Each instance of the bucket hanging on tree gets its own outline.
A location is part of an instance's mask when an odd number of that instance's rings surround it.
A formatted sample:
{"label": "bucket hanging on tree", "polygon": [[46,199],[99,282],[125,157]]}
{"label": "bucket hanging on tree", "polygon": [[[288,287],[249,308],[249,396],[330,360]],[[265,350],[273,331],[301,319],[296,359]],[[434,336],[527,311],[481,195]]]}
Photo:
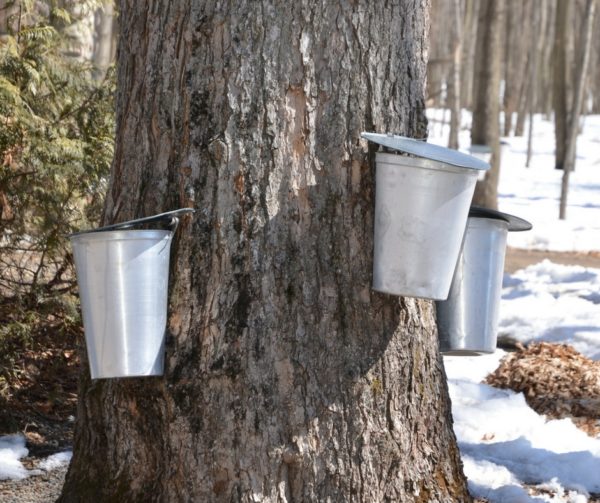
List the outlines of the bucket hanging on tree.
{"label": "bucket hanging on tree", "polygon": [[[421,141],[400,136],[369,133],[362,133],[363,137],[390,150],[376,153],[376,186],[373,267],[373,289],[395,295],[443,300],[447,298],[465,230],[469,210],[479,172],[489,169],[489,164],[463,153]],[[409,155],[399,155],[398,151]]]}
{"label": "bucket hanging on tree", "polygon": [[[189,208],[178,210],[74,234],[70,236],[73,249],[85,334],[87,351],[92,379],[105,378],[163,375],[164,344],[167,315],[169,260],[171,242],[181,215],[195,211]],[[155,229],[142,229],[138,227],[154,223]]]}
{"label": "bucket hanging on tree", "polygon": [[459,257],[448,300],[436,302],[437,322],[440,345],[440,351],[446,354],[468,356],[494,352],[496,347],[497,331],[504,265],[507,233],[511,231],[525,231],[533,228],[529,222],[509,214],[473,206],[469,213],[468,224],[462,251]]}

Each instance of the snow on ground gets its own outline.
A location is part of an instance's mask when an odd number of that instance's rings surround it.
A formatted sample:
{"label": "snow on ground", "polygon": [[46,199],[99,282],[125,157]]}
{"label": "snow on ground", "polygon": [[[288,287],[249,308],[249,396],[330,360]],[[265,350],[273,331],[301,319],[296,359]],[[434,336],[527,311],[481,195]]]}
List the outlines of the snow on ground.
{"label": "snow on ground", "polygon": [[[504,352],[499,349],[494,355],[475,357],[444,357],[449,382],[449,389],[453,407],[454,427],[471,492],[474,496],[488,499],[493,503],[511,503],[545,501],[572,503],[586,503],[589,492],[600,493],[600,439],[592,439],[575,426],[570,419],[553,420],[547,421],[528,406],[522,393],[499,389],[481,383],[482,379],[496,368]],[[523,487],[523,483],[535,486],[543,485],[552,491],[553,495],[530,497]]]}
{"label": "snow on ground", "polygon": [[50,471],[69,463],[73,452],[69,451],[60,452],[52,455],[39,462],[38,469],[29,470],[24,467],[20,460],[28,455],[29,451],[25,446],[26,441],[24,436],[19,434],[0,436],[0,480],[13,479],[17,480],[26,478],[32,475],[39,475],[41,470]]}
{"label": "snow on ground", "polygon": [[[526,404],[523,394],[494,388],[481,382],[485,376],[495,370],[504,352],[498,349],[494,355],[467,358],[444,357],[452,401],[456,433],[471,491],[475,496],[487,498],[491,503],[543,501],[574,503],[588,502],[588,493],[600,493],[600,438],[592,439],[567,419],[546,421]],[[523,342],[542,341],[570,344],[583,354],[600,361],[600,269],[558,265],[545,260],[504,278],[500,315],[499,332]],[[544,486],[552,495],[529,497],[521,483]]]}
{"label": "snow on ground", "polygon": [[25,448],[25,438],[20,435],[12,435],[0,437],[0,480],[7,479],[22,479],[28,477],[28,472],[19,460],[28,454],[28,449]]}
{"label": "snow on ground", "polygon": [[539,341],[570,344],[578,351],[592,359],[600,360],[600,269],[585,268],[580,266],[558,265],[545,260],[511,275],[505,275],[501,307],[501,318],[499,324],[499,333],[509,336],[522,342]]}
{"label": "snow on ground", "polygon": [[49,456],[43,460],[39,463],[38,468],[45,471],[51,471],[65,465],[69,464],[71,460],[72,456],[72,451],[63,451]]}
{"label": "snow on ground", "polygon": [[[504,353],[499,349],[495,354],[481,357],[444,357],[453,407],[454,425],[470,489],[474,496],[488,499],[492,503],[550,502],[559,503],[586,503],[590,493],[600,493],[600,438],[593,439],[580,430],[568,419],[546,421],[526,404],[523,394],[494,388],[481,382],[487,374],[494,371]],[[534,124],[533,155],[530,169],[525,167],[527,138],[504,138],[499,186],[499,209],[532,221],[533,231],[509,234],[508,244],[513,247],[559,251],[599,251],[600,244],[600,116],[587,117],[578,143],[576,171],[571,176],[566,222],[558,220],[558,213],[562,172],[554,170],[554,140],[552,123],[537,115]],[[542,341],[570,344],[589,358],[600,360],[600,269],[558,265],[547,260],[510,275],[505,275],[500,310],[499,333],[523,342]],[[443,111],[430,111],[430,142],[446,145],[448,130],[442,123]],[[468,152],[470,132],[465,128],[460,135],[461,150]],[[539,495],[530,496],[523,484],[540,488]],[[468,127],[470,116],[465,112],[462,123]]]}

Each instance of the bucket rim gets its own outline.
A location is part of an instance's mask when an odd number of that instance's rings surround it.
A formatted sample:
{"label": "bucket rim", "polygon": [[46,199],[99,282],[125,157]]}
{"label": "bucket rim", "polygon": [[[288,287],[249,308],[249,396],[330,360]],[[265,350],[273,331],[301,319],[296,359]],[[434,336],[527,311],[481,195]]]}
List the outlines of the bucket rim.
{"label": "bucket rim", "polygon": [[457,150],[451,149],[430,143],[424,140],[420,140],[392,134],[383,134],[367,132],[362,132],[361,136],[369,141],[397,151],[408,153],[418,157],[427,159],[454,166],[459,168],[480,171],[486,171],[490,169],[490,164],[480,159]]}
{"label": "bucket rim", "polygon": [[470,209],[469,214],[469,218],[485,218],[504,221],[508,223],[508,232],[519,232],[531,230],[533,226],[529,221],[513,215],[484,207],[472,205]]}
{"label": "bucket rim", "polygon": [[463,175],[472,175],[476,176],[477,172],[474,170],[467,170],[463,168],[443,162],[421,157],[412,157],[399,154],[384,152],[376,152],[376,160],[384,163],[432,170]]}
{"label": "bucket rim", "polygon": [[161,213],[147,217],[144,217],[115,224],[108,225],[98,228],[81,231],[68,235],[67,237],[71,238],[75,236],[86,234],[99,233],[116,230],[123,230],[136,225],[141,225],[156,222],[165,221],[169,221],[169,225],[173,227],[174,231],[179,222],[178,217],[188,213],[194,213],[196,210],[192,208],[182,208],[175,210]]}
{"label": "bucket rim", "polygon": [[68,236],[71,241],[77,241],[82,239],[98,241],[129,240],[149,239],[156,238],[160,239],[169,238],[173,235],[174,231],[170,230],[156,229],[116,229],[100,232],[79,232]]}

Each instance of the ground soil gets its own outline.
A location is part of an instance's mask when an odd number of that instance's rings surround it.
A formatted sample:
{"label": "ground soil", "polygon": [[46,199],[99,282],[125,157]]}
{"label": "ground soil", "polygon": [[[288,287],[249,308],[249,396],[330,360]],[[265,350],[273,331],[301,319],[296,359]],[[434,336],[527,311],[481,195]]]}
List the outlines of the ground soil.
{"label": "ground soil", "polygon": [[[39,462],[48,455],[71,448],[75,410],[77,377],[79,370],[78,353],[82,348],[76,346],[82,342],[82,337],[53,337],[48,332],[44,347],[26,352],[19,363],[23,370],[12,393],[0,403],[0,436],[20,432],[26,437],[29,456],[21,461],[29,469],[35,469]],[[43,503],[55,501],[60,493],[67,467],[63,467],[18,481],[0,481],[0,501],[8,503]],[[600,252],[584,253],[568,253],[524,250],[508,248],[505,262],[505,271],[510,273],[546,259],[556,263],[600,268]],[[589,501],[600,501],[594,498]]]}
{"label": "ground soil", "polygon": [[578,265],[593,268],[600,268],[600,252],[555,252],[539,250],[528,250],[512,248],[508,248],[505,260],[505,272],[512,274],[517,270],[542,261],[547,259],[555,263],[569,265]]}

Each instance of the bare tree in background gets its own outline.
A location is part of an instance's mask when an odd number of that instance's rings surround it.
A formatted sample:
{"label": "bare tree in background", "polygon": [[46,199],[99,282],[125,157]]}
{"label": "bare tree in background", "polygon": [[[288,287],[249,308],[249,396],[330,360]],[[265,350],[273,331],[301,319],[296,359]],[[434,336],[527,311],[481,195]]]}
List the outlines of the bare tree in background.
{"label": "bare tree in background", "polygon": [[566,211],[569,183],[570,172],[574,169],[575,163],[577,138],[579,131],[579,122],[583,101],[586,77],[590,59],[593,23],[595,15],[595,7],[596,0],[587,0],[583,19],[585,23],[583,28],[581,46],[579,51],[580,59],[578,63],[577,74],[575,82],[576,86],[573,102],[572,112],[568,120],[568,133],[565,156],[563,177],[562,181],[559,214],[559,218],[564,220],[566,217]]}
{"label": "bare tree in background", "polygon": [[553,112],[553,74],[554,70],[553,66],[553,48],[556,24],[555,20],[556,12],[556,2],[552,0],[545,3],[547,8],[546,25],[544,36],[543,49],[541,56],[541,60],[538,90],[538,100],[541,111],[545,114],[547,120],[551,120]]}
{"label": "bare tree in background", "polygon": [[101,80],[113,60],[115,52],[115,37],[113,32],[114,22],[114,8],[112,0],[107,2],[95,12],[94,26],[95,24],[93,53],[94,75],[95,79]]}
{"label": "bare tree in background", "polygon": [[477,73],[475,102],[473,108],[473,119],[471,131],[471,141],[473,145],[488,145],[492,150],[491,168],[486,174],[484,180],[477,182],[473,203],[493,209],[497,208],[497,193],[500,165],[499,116],[500,106],[499,107],[502,43],[502,34],[504,27],[505,4],[503,0],[489,0],[480,4],[477,35],[477,54],[475,64],[475,69]]}
{"label": "bare tree in background", "polygon": [[526,28],[529,20],[527,15],[530,11],[531,0],[507,0],[506,5],[506,17],[505,60],[503,104],[504,108],[504,136],[509,136],[513,130],[513,115],[518,109],[519,101],[522,94],[522,88],[526,86],[527,40],[532,30]]}
{"label": "bare tree in background", "polygon": [[568,135],[569,97],[572,76],[569,46],[572,28],[572,1],[557,0],[556,4],[555,33],[553,53],[553,94],[555,137],[555,169],[563,169],[566,158],[566,154]]}
{"label": "bare tree in background", "polygon": [[461,69],[461,88],[460,97],[461,107],[471,109],[473,103],[474,71],[475,50],[476,46],[473,42],[477,36],[477,28],[478,14],[480,2],[475,0],[465,0],[465,6],[462,25],[462,38],[465,43],[462,44]]}
{"label": "bare tree in background", "polygon": [[461,124],[461,101],[460,97],[461,81],[460,77],[461,73],[462,37],[462,25],[461,4],[461,0],[453,0],[453,6],[454,20],[453,27],[454,31],[453,48],[453,54],[451,72],[451,84],[449,87],[449,91],[451,111],[449,140],[448,144],[449,148],[459,149],[459,135]]}
{"label": "bare tree in background", "polygon": [[529,167],[531,161],[534,124],[534,115],[536,111],[536,106],[538,90],[538,76],[542,72],[538,72],[538,68],[541,54],[543,54],[543,46],[546,36],[547,22],[546,24],[547,8],[547,0],[539,0],[539,9],[534,9],[534,13],[533,26],[539,27],[539,30],[531,30],[530,33],[531,38],[529,50],[528,85],[528,104],[529,120],[526,167]]}

